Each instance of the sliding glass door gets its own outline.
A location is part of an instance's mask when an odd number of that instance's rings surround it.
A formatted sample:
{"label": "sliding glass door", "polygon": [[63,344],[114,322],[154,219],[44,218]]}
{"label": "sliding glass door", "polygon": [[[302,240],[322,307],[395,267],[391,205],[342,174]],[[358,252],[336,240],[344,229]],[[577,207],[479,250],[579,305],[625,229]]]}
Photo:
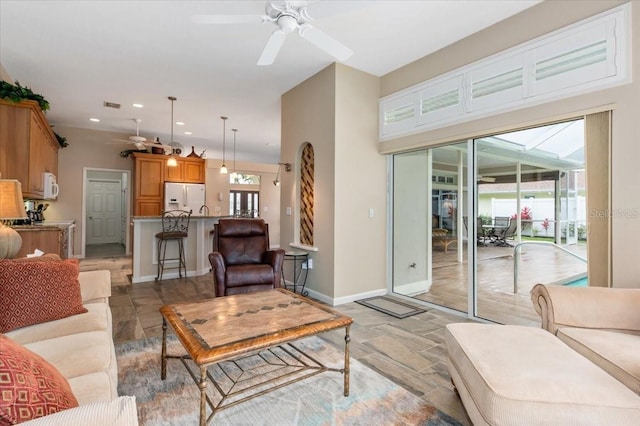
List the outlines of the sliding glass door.
{"label": "sliding glass door", "polygon": [[529,290],[538,282],[564,285],[586,275],[586,231],[583,120],[577,120],[398,154],[393,156],[393,201],[392,224],[393,237],[392,288],[394,293],[500,323],[534,325],[540,322],[530,301]]}
{"label": "sliding glass door", "polygon": [[466,181],[467,143],[460,143],[447,146],[394,155],[393,163],[393,289],[395,293],[438,304],[451,309],[466,312],[468,296],[467,283],[468,212]]}

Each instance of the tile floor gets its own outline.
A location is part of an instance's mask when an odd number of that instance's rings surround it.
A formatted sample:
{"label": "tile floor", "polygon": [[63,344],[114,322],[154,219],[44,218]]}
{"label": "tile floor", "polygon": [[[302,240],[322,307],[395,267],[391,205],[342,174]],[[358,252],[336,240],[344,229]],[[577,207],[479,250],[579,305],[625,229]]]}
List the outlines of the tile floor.
{"label": "tile floor", "polygon": [[[464,321],[466,319],[432,309],[420,314],[403,319],[398,319],[355,303],[348,303],[335,308],[355,319],[351,329],[350,355],[354,358],[387,377],[465,425],[469,425],[470,421],[450,382],[443,339],[443,328],[447,323]],[[112,276],[112,296],[110,301],[113,317],[115,343],[161,335],[161,317],[158,310],[162,304],[188,302],[214,297],[211,275],[182,279],[175,279],[135,284],[130,284],[131,266],[131,257],[110,256],[99,258],[82,259],[81,270],[110,269]],[[343,347],[344,341],[343,329],[320,335],[330,343]]]}

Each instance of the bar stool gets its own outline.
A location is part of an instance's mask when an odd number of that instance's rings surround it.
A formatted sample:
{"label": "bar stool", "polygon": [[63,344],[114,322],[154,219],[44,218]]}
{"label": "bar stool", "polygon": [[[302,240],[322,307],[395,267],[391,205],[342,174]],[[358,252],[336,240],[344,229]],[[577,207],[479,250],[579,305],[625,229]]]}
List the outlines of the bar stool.
{"label": "bar stool", "polygon": [[[184,268],[186,278],[186,266],[183,241],[188,235],[189,222],[192,211],[178,210],[172,210],[170,211],[164,211],[162,217],[162,232],[156,233],[157,243],[157,273],[156,280],[162,280],[163,273],[165,269],[179,269],[179,278],[182,278],[182,268]],[[174,258],[166,258],[166,249],[169,241],[177,241],[178,245],[178,257]],[[166,261],[178,261],[178,267],[165,267]]]}

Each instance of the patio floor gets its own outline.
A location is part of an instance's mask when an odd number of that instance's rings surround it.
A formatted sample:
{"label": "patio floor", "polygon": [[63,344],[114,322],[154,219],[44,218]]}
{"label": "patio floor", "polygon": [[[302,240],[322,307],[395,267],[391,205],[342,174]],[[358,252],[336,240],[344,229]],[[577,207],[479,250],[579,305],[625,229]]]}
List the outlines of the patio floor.
{"label": "patio floor", "polygon": [[[477,313],[479,317],[505,324],[540,326],[540,319],[533,307],[529,292],[536,283],[553,283],[586,273],[587,267],[585,263],[569,254],[550,246],[526,245],[521,248],[521,257],[519,272],[518,291],[515,295],[513,289],[514,261],[512,247],[496,247],[491,244],[487,247],[477,247],[478,263],[478,290]],[[463,312],[467,312],[468,268],[465,255],[465,262],[461,263],[457,262],[457,253],[454,249],[446,252],[433,249],[433,283],[429,292],[414,296],[418,300],[423,300]],[[586,243],[582,243],[563,247],[586,259]]]}

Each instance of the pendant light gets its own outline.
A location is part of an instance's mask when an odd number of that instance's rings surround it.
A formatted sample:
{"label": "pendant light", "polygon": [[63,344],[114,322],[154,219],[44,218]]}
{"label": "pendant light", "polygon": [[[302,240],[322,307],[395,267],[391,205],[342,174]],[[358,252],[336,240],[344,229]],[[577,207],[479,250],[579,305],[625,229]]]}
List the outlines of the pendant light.
{"label": "pendant light", "polygon": [[174,115],[174,103],[177,99],[176,97],[170,96],[168,98],[171,102],[171,133],[170,144],[168,145],[172,146],[172,150],[169,158],[167,161],[167,166],[170,167],[177,167],[177,161],[175,157],[174,158],[173,147],[173,137]]}
{"label": "pendant light", "polygon": [[236,171],[236,137],[238,129],[231,129],[234,133],[233,152],[233,171],[231,175],[233,181],[235,182],[235,179],[236,181],[238,175]]}
{"label": "pendant light", "polygon": [[228,172],[227,168],[225,164],[225,139],[226,123],[227,117],[225,116],[220,116],[223,121],[223,139],[222,137],[223,143],[223,158],[222,165],[220,169],[220,173],[223,174],[227,174]]}

